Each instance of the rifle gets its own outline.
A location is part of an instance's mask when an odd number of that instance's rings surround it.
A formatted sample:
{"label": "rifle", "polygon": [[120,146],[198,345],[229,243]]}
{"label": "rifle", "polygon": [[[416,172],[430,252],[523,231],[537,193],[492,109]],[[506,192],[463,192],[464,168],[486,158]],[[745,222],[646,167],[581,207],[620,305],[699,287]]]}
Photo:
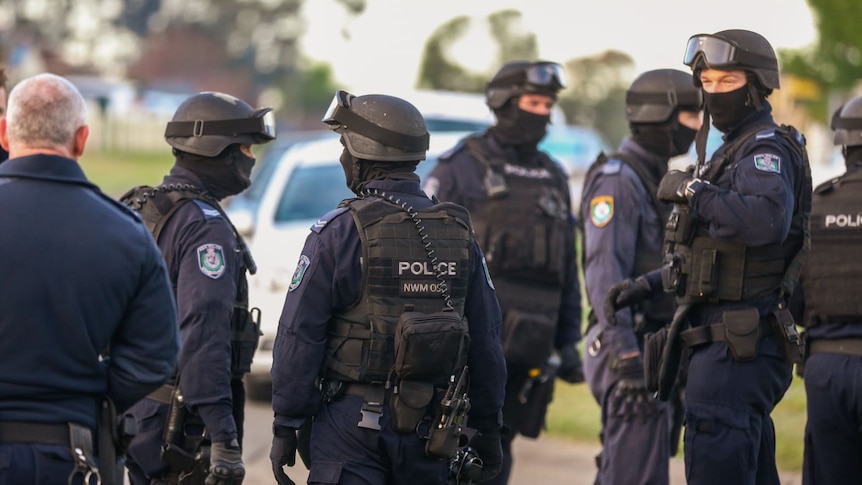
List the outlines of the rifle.
{"label": "rifle", "polygon": [[440,403],[440,417],[435,427],[431,430],[426,447],[426,453],[430,456],[449,458],[455,456],[461,443],[462,429],[466,415],[470,408],[470,403],[467,395],[468,377],[468,367],[464,366],[456,380],[455,374],[451,375],[449,385]]}

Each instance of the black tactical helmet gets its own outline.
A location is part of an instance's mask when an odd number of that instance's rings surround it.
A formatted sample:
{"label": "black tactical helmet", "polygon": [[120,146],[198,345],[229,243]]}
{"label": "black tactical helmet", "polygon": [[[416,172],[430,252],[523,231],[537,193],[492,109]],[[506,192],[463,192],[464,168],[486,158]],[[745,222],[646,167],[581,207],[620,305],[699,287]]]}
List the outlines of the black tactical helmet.
{"label": "black tactical helmet", "polygon": [[734,29],[721,31],[714,34],[699,34],[689,38],[683,61],[695,72],[695,84],[700,86],[698,71],[704,67],[725,70],[739,69],[752,73],[763,87],[769,91],[780,88],[777,57],[770,43],[761,35],[752,31]]}
{"label": "black tactical helmet", "polygon": [[486,103],[490,108],[495,110],[501,108],[509,99],[527,93],[548,95],[555,99],[558,92],[566,87],[566,81],[563,67],[558,63],[543,61],[511,61],[502,66],[486,87]]}
{"label": "black tactical helmet", "polygon": [[662,123],[668,121],[676,110],[692,111],[696,112],[702,109],[703,100],[701,90],[693,84],[691,74],[676,69],[658,69],[642,73],[633,81],[626,94],[626,116],[629,122],[638,123]]}
{"label": "black tactical helmet", "polygon": [[231,144],[262,144],[270,141],[276,137],[274,117],[271,108],[261,108],[256,110],[245,102],[233,96],[217,92],[201,92],[186,99],[177,109],[171,122],[167,124],[165,135],[167,143],[177,150],[207,157],[215,157]]}
{"label": "black tactical helmet", "polygon": [[834,133],[833,139],[834,145],[853,146],[862,145],[862,97],[858,97],[849,101],[836,111],[832,119],[831,127]]}
{"label": "black tactical helmet", "polygon": [[322,119],[333,130],[342,134],[346,147],[353,156],[360,159],[382,161],[415,161],[424,160],[429,146],[429,137],[424,118],[417,108],[407,101],[393,96],[378,94],[355,96],[339,89],[335,95],[329,108]]}

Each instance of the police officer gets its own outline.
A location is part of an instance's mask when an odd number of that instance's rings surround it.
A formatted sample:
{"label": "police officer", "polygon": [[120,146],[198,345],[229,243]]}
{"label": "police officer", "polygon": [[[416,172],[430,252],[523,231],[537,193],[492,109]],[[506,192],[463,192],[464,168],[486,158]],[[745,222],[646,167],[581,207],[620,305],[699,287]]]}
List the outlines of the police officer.
{"label": "police officer", "polygon": [[[770,415],[791,382],[791,364],[800,358],[794,319],[786,306],[799,279],[811,193],[810,176],[803,138],[794,128],[776,125],[766,96],[779,86],[778,63],[770,43],[758,33],[742,30],[727,30],[711,34],[701,34],[690,37],[683,62],[693,70],[695,83],[704,90],[705,112],[725,138],[708,163],[700,163],[691,171],[669,171],[658,186],[658,198],[675,204],[667,225],[664,269],[614,286],[608,293],[609,313],[658,291],[662,286],[677,297],[678,307],[668,331],[655,387],[665,400],[675,378],[683,345],[690,355],[685,396],[686,403],[684,444],[687,480],[691,484],[779,484],[775,463],[774,428]],[[708,116],[696,140],[699,160],[703,160]]]}
{"label": "police officer", "polygon": [[[643,336],[669,323],[672,317],[674,301],[670,295],[660,294],[630,310],[621,311],[609,322],[601,310],[608,290],[614,284],[661,267],[664,227],[672,205],[658,200],[656,194],[659,182],[668,169],[668,159],[687,152],[700,125],[701,93],[694,85],[691,74],[673,69],[647,71],[636,78],[626,93],[626,113],[631,133],[615,154],[599,156],[586,175],[580,208],[583,225],[584,268],[586,292],[593,308],[586,340],[585,373],[593,395],[602,409],[602,450],[596,482],[604,485],[669,484],[668,461],[680,436],[670,432],[673,415],[681,418],[681,409],[672,409],[668,403],[657,401],[646,391],[642,361]],[[674,422],[677,433],[682,422]],[[633,400],[638,406],[626,406]]]}
{"label": "police officer", "polygon": [[811,215],[811,243],[809,255],[803,273],[807,353],[804,369],[808,419],[806,424],[803,483],[810,485],[857,483],[862,475],[862,435],[860,431],[862,412],[862,380],[862,306],[860,300],[862,277],[856,252],[862,238],[862,108],[862,96],[848,102],[836,112],[832,122],[835,145],[841,145],[847,169],[844,174],[817,187],[814,192]]}
{"label": "police officer", "polygon": [[[357,196],[346,200],[312,226],[287,293],[274,348],[273,381],[274,435],[270,458],[278,484],[292,484],[282,466],[294,466],[297,446],[309,434],[296,432],[313,417],[309,447],[299,446],[300,455],[310,468],[309,483],[445,484],[450,477],[450,459],[457,452],[459,422],[463,423],[465,391],[470,404],[468,426],[478,431],[471,440],[467,465],[483,463],[483,468],[466,466],[460,477],[487,480],[499,472],[502,460],[500,437],[505,366],[500,345],[501,312],[466,210],[451,203],[435,203],[421,191],[415,168],[426,156],[429,136],[421,112],[401,98],[378,94],[356,96],[339,90],[323,120],[340,135],[344,148],[341,158],[348,186]],[[465,460],[453,462],[454,476]]]}
{"label": "police officer", "polygon": [[121,199],[140,212],[162,251],[176,293],[182,340],[177,376],[172,384],[152,394],[132,410],[141,431],[130,447],[129,473],[132,483],[176,483],[180,474],[192,474],[196,483],[241,484],[245,472],[241,456],[244,397],[241,377],[248,370],[259,333],[257,313],[248,309],[246,271],[255,272],[255,265],[243,241],[220,206],[219,201],[247,189],[255,159],[251,145],[266,143],[276,137],[271,108],[255,109],[243,101],[225,93],[203,92],[192,96],[182,103],[167,126],[165,136],[175,156],[175,164],[160,186],[154,188],[142,186],[131,190]]}
{"label": "police officer", "polygon": [[544,416],[551,397],[554,368],[546,362],[560,362],[555,374],[569,382],[583,382],[583,368],[576,345],[580,338],[581,306],[574,238],[575,228],[566,175],[561,167],[537,146],[545,134],[557,93],[566,86],[562,66],[552,62],[512,61],[501,67],[486,87],[486,102],[496,115],[497,123],[484,132],[467,137],[437,164],[426,185],[426,191],[444,200],[463,205],[470,211],[480,245],[485,252],[504,316],[503,343],[508,372],[504,421],[510,431],[504,439],[504,468],[494,483],[507,483],[512,463],[511,442],[518,433],[535,438],[544,426]]}
{"label": "police officer", "polygon": [[113,455],[122,454],[121,444],[111,438],[117,424],[111,406],[121,412],[164,383],[174,370],[179,345],[176,308],[161,255],[138,217],[87,180],[77,161],[84,150],[89,132],[83,97],[68,80],[51,74],[40,74],[19,82],[10,93],[8,113],[0,121],[0,142],[11,158],[0,167],[0,271],[6,283],[0,293],[0,360],[0,457],[3,483],[91,483],[122,484],[122,466]]}

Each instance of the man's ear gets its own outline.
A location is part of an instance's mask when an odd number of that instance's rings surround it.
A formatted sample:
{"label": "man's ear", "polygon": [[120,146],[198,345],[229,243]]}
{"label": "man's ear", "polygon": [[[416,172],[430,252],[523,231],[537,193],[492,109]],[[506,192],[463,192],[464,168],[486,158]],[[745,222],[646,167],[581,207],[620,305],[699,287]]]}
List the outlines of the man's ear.
{"label": "man's ear", "polygon": [[88,125],[81,125],[76,132],[74,138],[72,150],[72,154],[75,159],[81,156],[84,152],[85,147],[89,134],[89,129]]}
{"label": "man's ear", "polygon": [[9,146],[7,132],[7,120],[5,116],[0,119],[0,145],[4,150],[9,151]]}

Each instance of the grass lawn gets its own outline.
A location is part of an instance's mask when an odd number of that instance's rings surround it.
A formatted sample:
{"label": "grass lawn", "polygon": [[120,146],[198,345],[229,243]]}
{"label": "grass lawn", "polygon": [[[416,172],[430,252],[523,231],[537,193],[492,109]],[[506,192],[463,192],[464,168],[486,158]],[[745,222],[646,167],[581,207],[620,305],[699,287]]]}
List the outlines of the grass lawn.
{"label": "grass lawn", "polygon": [[147,185],[154,186],[159,184],[172,165],[174,159],[167,144],[164,151],[156,153],[122,152],[87,150],[81,158],[80,163],[87,177],[102,188],[103,192],[116,198],[122,195],[129,189],[137,185]]}

